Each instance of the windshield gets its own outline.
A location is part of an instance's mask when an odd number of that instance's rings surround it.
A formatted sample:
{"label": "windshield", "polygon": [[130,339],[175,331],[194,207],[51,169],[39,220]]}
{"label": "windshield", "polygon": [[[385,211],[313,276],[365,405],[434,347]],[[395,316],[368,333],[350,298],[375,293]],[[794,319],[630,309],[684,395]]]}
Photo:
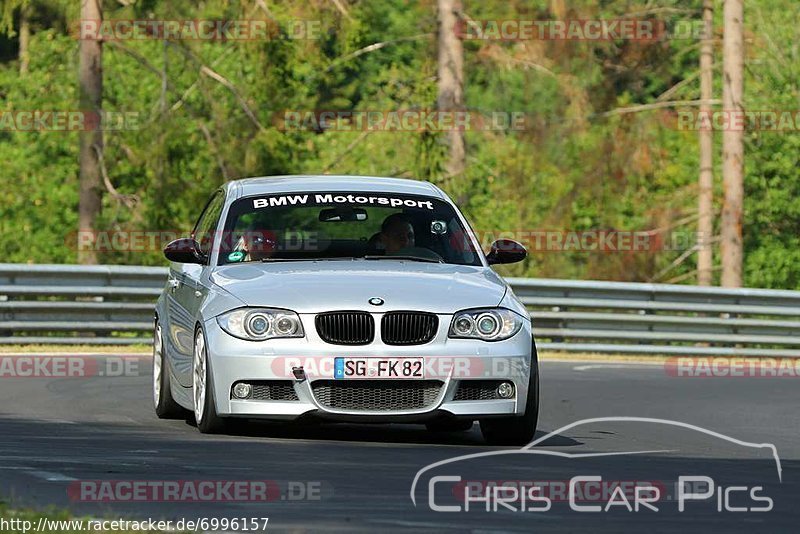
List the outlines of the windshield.
{"label": "windshield", "polygon": [[438,199],[423,196],[356,192],[287,194],[247,197],[234,202],[229,211],[220,248],[219,265],[257,261],[287,261],[343,259],[398,259],[437,262],[461,265],[482,265],[479,256],[452,206]]}

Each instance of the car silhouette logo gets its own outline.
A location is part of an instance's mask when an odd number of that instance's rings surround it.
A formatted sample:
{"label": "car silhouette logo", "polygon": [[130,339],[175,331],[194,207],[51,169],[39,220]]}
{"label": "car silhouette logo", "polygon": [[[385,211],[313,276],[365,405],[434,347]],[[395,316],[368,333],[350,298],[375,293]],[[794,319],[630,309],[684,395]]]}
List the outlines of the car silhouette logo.
{"label": "car silhouette logo", "polygon": [[377,306],[384,304],[384,300],[380,298],[376,297],[369,299],[369,304]]}

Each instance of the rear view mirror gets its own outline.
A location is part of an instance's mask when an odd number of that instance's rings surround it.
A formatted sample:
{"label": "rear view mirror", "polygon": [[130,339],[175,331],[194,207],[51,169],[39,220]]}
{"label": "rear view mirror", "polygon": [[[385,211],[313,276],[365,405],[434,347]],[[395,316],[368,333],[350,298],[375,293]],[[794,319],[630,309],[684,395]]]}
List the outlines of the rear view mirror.
{"label": "rear view mirror", "polygon": [[171,242],[164,248],[164,254],[167,259],[174,262],[180,263],[197,264],[203,265],[207,262],[205,256],[201,251],[198,242],[192,238],[181,238]]}
{"label": "rear view mirror", "polygon": [[527,255],[527,251],[522,245],[515,241],[508,239],[499,239],[492,244],[490,253],[487,256],[487,260],[490,265],[495,264],[506,264],[515,263],[523,260]]}
{"label": "rear view mirror", "polygon": [[319,218],[320,222],[358,222],[367,220],[367,212],[362,208],[339,207],[337,208],[327,208],[320,211]]}

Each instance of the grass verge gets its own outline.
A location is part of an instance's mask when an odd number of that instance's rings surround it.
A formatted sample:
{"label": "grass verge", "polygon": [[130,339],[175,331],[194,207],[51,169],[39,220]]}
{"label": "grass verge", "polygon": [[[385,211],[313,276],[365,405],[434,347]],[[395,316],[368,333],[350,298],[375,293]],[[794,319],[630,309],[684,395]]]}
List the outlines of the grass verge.
{"label": "grass verge", "polygon": [[152,346],[143,344],[119,346],[120,345],[58,345],[42,344],[40,345],[0,345],[0,354],[7,353],[49,353],[72,354],[119,354],[138,353],[147,354],[152,353]]}

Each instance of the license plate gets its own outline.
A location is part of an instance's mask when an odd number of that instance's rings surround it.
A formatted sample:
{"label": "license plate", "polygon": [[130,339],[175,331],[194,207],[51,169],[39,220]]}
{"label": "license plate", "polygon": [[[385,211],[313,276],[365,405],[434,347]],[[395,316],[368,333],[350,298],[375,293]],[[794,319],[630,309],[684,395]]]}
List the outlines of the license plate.
{"label": "license plate", "polygon": [[423,357],[391,358],[353,358],[337,357],[334,361],[334,379],[423,379],[425,374]]}

